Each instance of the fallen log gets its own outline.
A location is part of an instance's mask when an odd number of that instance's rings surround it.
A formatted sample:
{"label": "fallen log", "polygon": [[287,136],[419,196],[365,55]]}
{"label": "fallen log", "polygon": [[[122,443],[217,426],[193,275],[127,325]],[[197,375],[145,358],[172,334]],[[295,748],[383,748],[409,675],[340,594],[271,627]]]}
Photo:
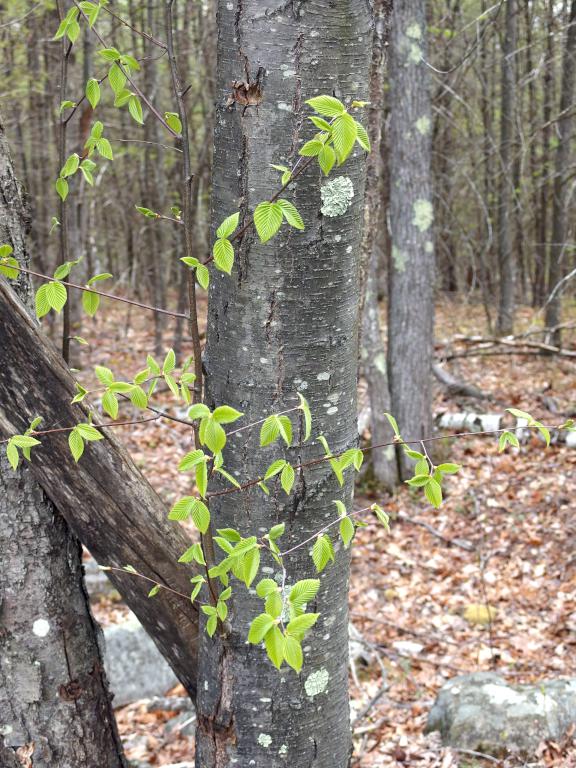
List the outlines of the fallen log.
{"label": "fallen log", "polygon": [[[177,564],[178,557],[191,545],[182,529],[167,521],[165,505],[136,467],[127,452],[109,429],[103,429],[104,439],[87,445],[85,454],[76,465],[68,445],[68,431],[58,431],[41,437],[41,445],[33,447],[31,467],[46,495],[53,501],[77,536],[101,565],[121,567],[128,564],[145,576],[185,595],[190,593],[190,566]],[[40,415],[44,418],[43,428],[71,426],[88,420],[88,408],[84,403],[70,404],[75,392],[74,379],[55,348],[28,313],[4,279],[0,279],[0,431],[5,438],[25,432],[34,417]],[[114,570],[109,577],[159,648],[190,695],[195,695],[198,639],[198,614],[190,601],[164,590],[153,599],[147,597],[151,584],[137,576]]]}

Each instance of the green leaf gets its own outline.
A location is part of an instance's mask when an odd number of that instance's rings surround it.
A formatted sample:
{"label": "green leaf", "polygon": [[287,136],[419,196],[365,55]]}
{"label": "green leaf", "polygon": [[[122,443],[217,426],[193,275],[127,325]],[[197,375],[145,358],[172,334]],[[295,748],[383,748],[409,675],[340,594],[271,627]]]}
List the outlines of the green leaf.
{"label": "green leaf", "polygon": [[330,133],[332,129],[331,125],[327,121],[320,117],[315,115],[307,117],[319,130]]}
{"label": "green leaf", "polygon": [[0,273],[13,280],[17,278],[20,272],[18,261],[13,257],[4,257],[5,260],[0,265]]}
{"label": "green leaf", "polygon": [[288,447],[290,447],[292,440],[292,424],[288,416],[284,415],[279,415],[281,416],[277,416],[279,429],[279,432]]}
{"label": "green leaf", "polygon": [[14,435],[10,440],[16,447],[21,448],[29,448],[40,444],[40,441],[28,435]]}
{"label": "green leaf", "polygon": [[110,68],[108,76],[108,81],[115,95],[119,94],[124,89],[127,79],[125,73],[120,68],[119,66],[115,61]]}
{"label": "green leaf", "polygon": [[83,291],[82,296],[82,304],[83,308],[87,315],[91,317],[95,316],[99,306],[100,302],[100,296],[92,291]]}
{"label": "green leaf", "polygon": [[398,425],[395,418],[389,413],[385,412],[384,414],[392,427],[393,431],[397,438],[401,438],[399,430]]}
{"label": "green leaf", "polygon": [[430,479],[430,475],[426,472],[427,473],[418,474],[411,478],[404,482],[413,487],[423,487],[427,485]]}
{"label": "green leaf", "polygon": [[175,353],[173,349],[169,349],[164,360],[162,371],[163,374],[169,374],[175,369],[176,365],[176,360]]}
{"label": "green leaf", "polygon": [[285,523],[280,523],[273,526],[268,533],[268,537],[271,542],[273,542],[284,534],[285,530]]}
{"label": "green leaf", "polygon": [[293,486],[295,478],[295,472],[292,466],[288,463],[286,463],[282,471],[280,480],[283,489],[287,495],[289,495]]}
{"label": "green leaf", "polygon": [[90,424],[84,423],[79,423],[75,428],[75,429],[85,441],[98,441],[103,439],[103,435],[97,428]]}
{"label": "green leaf", "polygon": [[228,614],[228,608],[225,602],[221,600],[218,600],[216,607],[218,617],[221,621],[225,621]]}
{"label": "green leaf", "polygon": [[298,581],[292,588],[289,595],[289,601],[295,605],[302,605],[307,603],[314,599],[320,587],[320,579],[303,579],[305,580]]}
{"label": "green leaf", "polygon": [[209,616],[206,624],[206,628],[207,634],[211,637],[216,633],[218,619],[216,614]]}
{"label": "green leaf", "polygon": [[62,201],[66,199],[69,189],[68,183],[65,178],[59,177],[55,183],[55,187],[58,194]]}
{"label": "green leaf", "polygon": [[[150,209],[142,206],[135,206],[136,210],[144,216],[148,218],[158,218],[159,216],[160,215]],[[184,260],[184,258],[180,260]],[[193,260],[196,261],[198,260]]]}
{"label": "green leaf", "polygon": [[338,159],[340,165],[347,159],[353,148],[358,134],[358,123],[347,113],[336,118],[334,122],[332,131],[333,143]]}
{"label": "green leaf", "polygon": [[139,99],[135,94],[131,94],[128,101],[128,106],[129,112],[133,119],[140,124],[143,124],[143,115],[141,103]]}
{"label": "green leaf", "polygon": [[267,613],[275,618],[279,618],[282,614],[283,604],[282,598],[279,591],[275,590],[266,597],[265,606],[266,613]]}
{"label": "green leaf", "polygon": [[313,627],[317,621],[320,615],[319,613],[306,613],[292,619],[287,626],[286,632],[299,640],[303,640],[307,631]]}
{"label": "green leaf", "polygon": [[98,379],[103,385],[108,386],[114,383],[114,375],[112,371],[108,368],[104,366],[96,365],[94,369],[95,374]]}
{"label": "green leaf", "polygon": [[361,147],[363,149],[367,152],[371,152],[371,145],[369,137],[366,130],[360,123],[356,121],[357,131],[357,135],[356,140]]}
{"label": "green leaf", "polygon": [[512,408],[507,408],[506,411],[507,411],[517,418],[525,419],[529,422],[533,422],[534,418],[528,413],[524,411],[518,409]]}
{"label": "green leaf", "polygon": [[84,451],[84,442],[81,436],[75,427],[70,433],[68,439],[69,446],[73,457],[76,462],[78,462],[82,455]]}
{"label": "green leaf", "polygon": [[165,118],[166,122],[171,129],[177,134],[181,134],[182,130],[182,124],[180,118],[178,114],[173,112],[165,112]]}
{"label": "green leaf", "polygon": [[279,587],[273,579],[269,578],[265,578],[260,580],[256,587],[256,592],[259,597],[265,598],[271,594],[278,591]]}
{"label": "green leaf", "polygon": [[206,565],[204,556],[201,545],[199,542],[194,544],[185,551],[178,560],[178,562],[183,563],[195,562],[201,565]]}
{"label": "green leaf", "polygon": [[234,262],[234,250],[232,245],[228,239],[219,239],[215,241],[213,248],[213,255],[215,264],[218,269],[230,275]]}
{"label": "green leaf", "polygon": [[193,522],[197,529],[203,534],[207,533],[210,523],[210,513],[207,506],[203,502],[198,499],[195,499],[191,509],[191,514]]}
{"label": "green leaf", "polygon": [[117,398],[115,394],[107,390],[102,397],[102,405],[103,409],[112,419],[116,419],[118,415],[119,406]]}
{"label": "green leaf", "polygon": [[173,505],[168,515],[168,519],[181,521],[187,519],[191,513],[196,500],[195,497],[188,496],[180,499]]}
{"label": "green leaf", "polygon": [[216,407],[211,417],[220,424],[225,424],[232,423],[244,415],[243,413],[227,405]]}
{"label": "green leaf", "polygon": [[440,484],[434,478],[430,478],[428,482],[425,487],[425,495],[428,500],[435,508],[440,508],[442,501],[442,490]]}
{"label": "green leaf", "polygon": [[87,82],[85,91],[87,99],[93,109],[95,109],[100,100],[101,94],[99,82],[95,78],[90,78]]}
{"label": "green leaf", "polygon": [[278,626],[274,625],[263,638],[268,656],[276,668],[280,670],[284,657],[284,637]]}
{"label": "green leaf", "polygon": [[220,424],[212,418],[206,419],[202,442],[215,454],[221,452],[226,443],[226,433]]}
{"label": "green leaf", "polygon": [[[229,542],[240,542],[241,538],[240,534],[237,530],[230,528],[223,529],[218,529],[217,532],[219,535]],[[226,551],[231,551],[230,549]]]}
{"label": "green leaf", "polygon": [[116,48],[112,47],[113,48],[108,48],[100,49],[97,53],[104,59],[108,61],[113,61],[117,60],[121,58],[121,54]]}
{"label": "green leaf", "polygon": [[254,221],[258,235],[262,243],[264,243],[271,239],[279,230],[283,220],[282,208],[277,203],[263,202],[256,207],[254,214]]}
{"label": "green leaf", "polygon": [[390,531],[389,524],[389,517],[387,513],[377,504],[372,504],[371,509],[375,514],[380,523],[384,526],[386,530]]}
{"label": "green leaf", "polygon": [[220,225],[216,231],[216,236],[222,239],[229,238],[237,228],[239,221],[240,212],[236,212],[227,217]]}
{"label": "green leaf", "polygon": [[191,407],[188,411],[188,419],[193,420],[200,418],[202,419],[210,416],[210,412],[209,408],[205,405],[201,403],[197,403]]}
{"label": "green leaf", "polygon": [[345,547],[348,548],[349,545],[354,535],[354,525],[350,517],[345,517],[341,519],[339,526],[339,532]]}
{"label": "green leaf", "polygon": [[519,449],[519,441],[516,435],[509,431],[504,431],[500,436],[498,444],[499,453],[506,449],[507,443]]}
{"label": "green leaf", "polygon": [[207,267],[201,264],[199,264],[196,269],[196,275],[198,282],[203,289],[207,291],[209,284],[209,271]]}
{"label": "green leaf", "polygon": [[329,145],[325,144],[322,149],[318,155],[318,161],[319,165],[325,176],[328,176],[330,172],[334,166],[336,162],[336,154],[333,148]]}
{"label": "green leaf", "polygon": [[299,155],[307,157],[314,157],[319,156],[324,146],[324,143],[316,139],[312,139],[304,144],[299,151]]}
{"label": "green leaf", "polygon": [[260,432],[260,446],[263,447],[272,443],[277,439],[280,433],[278,417],[276,415],[272,415],[267,417],[262,424]]}
{"label": "green leaf", "polygon": [[453,463],[445,463],[437,466],[435,469],[443,474],[455,474],[461,469],[461,465]]}
{"label": "green leaf", "polygon": [[113,160],[113,153],[112,148],[107,138],[102,138],[97,141],[96,146],[98,151],[100,155],[106,159]]}
{"label": "green leaf", "polygon": [[279,199],[277,203],[281,208],[284,217],[291,226],[299,230],[304,230],[305,226],[300,214],[292,203],[284,199]]}
{"label": "green leaf", "polygon": [[143,409],[147,408],[148,403],[148,399],[146,394],[142,388],[138,385],[134,385],[128,394],[130,399],[132,403],[136,408]]}
{"label": "green leaf", "polygon": [[256,577],[257,576],[260,564],[260,552],[259,548],[254,548],[245,555],[244,560],[243,572],[245,585],[249,588]]}
{"label": "green leaf", "polygon": [[305,442],[310,438],[312,421],[311,418],[311,412],[307,401],[299,392],[298,394],[300,401],[300,405],[297,407],[303,412],[305,429],[304,440]]}
{"label": "green leaf", "polygon": [[78,153],[74,153],[68,157],[60,173],[60,177],[67,177],[73,175],[78,169],[80,163],[80,159]]}
{"label": "green leaf", "polygon": [[334,117],[342,114],[345,112],[345,108],[342,102],[332,96],[322,95],[307,100],[306,103],[320,115],[328,117]]}
{"label": "green leaf", "polygon": [[312,550],[312,558],[315,566],[318,572],[322,572],[328,563],[330,561],[334,562],[334,552],[332,542],[330,538],[326,533],[317,537]]}
{"label": "green leaf", "polygon": [[296,637],[290,635],[284,636],[284,658],[289,666],[294,669],[298,673],[301,671],[303,663],[303,652],[300,643]]}
{"label": "green leaf", "polygon": [[147,597],[151,598],[157,595],[160,590],[160,585],[156,583],[150,590]]}
{"label": "green leaf", "polygon": [[17,469],[19,462],[19,456],[18,451],[15,445],[10,440],[6,447],[6,455],[9,462],[13,470]]}
{"label": "green leaf", "polygon": [[252,644],[259,644],[270,630],[275,624],[275,619],[267,614],[263,613],[256,617],[251,623],[248,635],[248,642]]}
{"label": "green leaf", "polygon": [[46,288],[46,297],[51,307],[59,313],[63,308],[67,299],[67,293],[66,288],[62,283],[55,281],[47,283]]}
{"label": "green leaf", "polygon": [[193,451],[186,454],[181,460],[178,466],[178,470],[181,472],[190,471],[200,463],[206,461],[206,456],[201,449],[198,449]]}
{"label": "green leaf", "polygon": [[40,286],[35,295],[35,309],[38,320],[39,319],[46,315],[51,309],[51,305],[48,299],[47,294],[47,284],[45,284]]}
{"label": "green leaf", "polygon": [[286,461],[282,459],[273,462],[268,468],[264,476],[264,480],[267,480],[281,472],[286,464]]}

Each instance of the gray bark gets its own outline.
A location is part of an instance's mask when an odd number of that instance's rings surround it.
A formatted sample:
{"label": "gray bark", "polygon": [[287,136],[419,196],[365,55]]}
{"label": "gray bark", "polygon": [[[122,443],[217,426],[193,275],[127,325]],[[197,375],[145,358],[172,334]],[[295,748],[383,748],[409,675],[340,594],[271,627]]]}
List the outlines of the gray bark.
{"label": "gray bark", "polygon": [[[348,176],[355,190],[351,205],[343,215],[332,217],[321,214],[320,186],[324,182],[315,164],[284,197],[294,201],[307,226],[302,234],[284,227],[274,240],[262,246],[251,230],[242,238],[232,278],[216,273],[212,277],[205,363],[208,405],[228,403],[244,412],[248,422],[297,404],[297,390],[308,398],[315,419],[313,435],[324,432],[334,453],[352,446],[357,442],[356,405],[358,319],[358,270],[365,174],[362,154],[358,150],[343,168],[333,170],[330,178]],[[213,181],[213,225],[240,207],[243,216],[279,189],[278,176],[268,164],[295,161],[300,143],[313,135],[314,129],[305,118],[305,99],[324,92],[348,100],[367,98],[372,33],[369,3],[346,0],[313,0],[307,4],[290,3],[274,12],[265,0],[231,3],[219,0],[217,108]],[[296,768],[342,768],[348,765],[351,748],[348,697],[348,552],[338,547],[336,561],[324,572],[316,606],[322,615],[305,642],[305,662],[300,676],[285,667],[280,673],[268,662],[263,649],[245,644],[249,623],[262,609],[262,601],[235,582],[229,635],[214,642],[203,636],[198,689],[197,765],[202,768],[275,768],[288,764]],[[212,498],[211,509],[216,527],[233,526],[245,535],[256,534],[283,520],[287,530],[280,541],[284,549],[305,539],[334,517],[335,498],[351,505],[352,477],[341,490],[325,463],[298,475],[291,497],[274,492],[267,498],[259,489]],[[232,436],[224,453],[226,468],[244,481],[259,475],[273,459],[284,456],[294,464],[323,454],[318,444],[299,444],[299,430],[295,428],[295,447],[287,450],[279,444],[263,450],[258,448],[258,428]],[[262,95],[260,107],[225,106],[234,80],[256,81],[258,76]],[[316,574],[306,546],[287,558],[288,584]],[[271,568],[274,563],[264,553],[262,565]]]}
{"label": "gray bark", "polygon": [[[0,764],[5,768],[32,765],[38,768],[119,768],[124,764],[97,638],[98,629],[93,620],[83,582],[80,545],[58,512],[46,497],[26,465],[12,471],[1,446],[0,469]],[[0,244],[10,244],[19,263],[28,266],[25,238],[27,224],[21,194],[16,181],[3,129],[0,121]],[[22,273],[15,287],[29,308],[32,298],[30,284]],[[4,322],[0,326],[1,347],[14,329]]]}
{"label": "gray bark", "polygon": [[[560,104],[560,114],[565,116],[559,119],[557,128],[558,146],[556,150],[552,223],[552,243],[550,247],[549,275],[548,284],[549,290],[553,293],[561,277],[567,232],[567,221],[569,194],[569,189],[566,177],[568,172],[571,150],[571,141],[574,122],[573,117],[566,114],[572,111],[573,98],[576,81],[576,0],[572,0],[569,18],[569,25],[563,59]],[[557,291],[546,306],[545,319],[547,327],[554,328],[561,323],[561,291]],[[556,346],[561,346],[561,330],[557,328],[552,335],[550,342]]]}
{"label": "gray bark", "polygon": [[[392,410],[405,440],[420,439],[429,436],[431,429],[431,369],[433,346],[434,275],[433,210],[431,183],[431,134],[430,95],[426,57],[426,24],[424,0],[394,0],[391,41],[391,137],[390,141],[392,258],[390,269],[388,336],[388,361]],[[398,453],[401,478],[410,474],[404,453]]]}
{"label": "gray bark", "polygon": [[515,127],[515,101],[516,81],[515,77],[516,33],[516,0],[506,0],[505,40],[502,48],[501,95],[500,177],[497,234],[500,277],[500,294],[497,324],[497,334],[502,335],[513,334],[515,304],[516,266],[512,246],[512,200],[514,192],[512,176]]}
{"label": "gray bark", "polygon": [[[384,112],[382,103],[383,97],[383,82],[392,6],[391,0],[378,0],[374,7],[374,39],[370,80],[370,103],[368,129],[373,149],[367,160],[367,168],[362,255],[365,262],[365,287],[362,320],[361,357],[363,375],[367,381],[371,415],[370,422],[372,446],[392,441],[393,433],[384,413],[391,410],[386,356],[381,331],[378,296],[378,241],[379,221],[385,214],[383,203],[381,142]],[[374,450],[371,456],[376,480],[387,488],[393,488],[398,483],[398,472],[394,447]]]}
{"label": "gray bark", "polygon": [[[130,564],[141,574],[185,594],[190,593],[190,567],[177,564],[178,557],[191,545],[181,528],[167,521],[164,504],[143,477],[113,434],[113,430],[106,430],[104,440],[90,443],[78,465],[73,461],[68,445],[68,431],[54,432],[41,438],[42,445],[33,449],[31,469],[49,497],[57,506],[74,532],[101,565],[119,567]],[[45,429],[55,425],[68,427],[87,420],[88,408],[82,404],[70,405],[75,390],[73,378],[55,348],[43,335],[2,277],[0,283],[0,328],[2,332],[0,348],[0,431],[5,437],[22,432],[36,414],[43,415]],[[191,695],[195,694],[197,655],[197,610],[183,597],[163,592],[153,599],[148,598],[150,583],[130,574],[111,572],[110,577]]]}

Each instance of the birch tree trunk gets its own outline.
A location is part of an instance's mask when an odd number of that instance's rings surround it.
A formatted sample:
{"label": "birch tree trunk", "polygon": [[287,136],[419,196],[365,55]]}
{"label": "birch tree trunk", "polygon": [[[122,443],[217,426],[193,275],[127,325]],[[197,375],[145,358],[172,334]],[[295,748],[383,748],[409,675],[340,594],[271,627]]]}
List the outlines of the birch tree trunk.
{"label": "birch tree trunk", "polygon": [[[21,768],[24,764],[40,768],[117,768],[123,765],[121,744],[117,733],[97,638],[98,629],[90,613],[89,601],[83,582],[80,545],[35,480],[29,466],[20,466],[16,472],[9,465],[1,445],[0,462],[0,765],[4,768]],[[27,224],[20,192],[14,173],[2,125],[0,120],[0,244],[12,245],[14,255],[23,266],[28,264],[25,236]],[[29,307],[32,296],[28,280],[22,274],[15,288]],[[7,335],[15,332],[13,327],[3,322],[0,326],[0,345],[5,345]]]}
{"label": "birch tree trunk", "polygon": [[[431,135],[430,94],[426,63],[426,21],[424,0],[394,0],[391,39],[391,123],[390,132],[392,261],[389,272],[390,278],[388,331],[388,357],[392,412],[398,423],[404,440],[412,440],[429,436],[432,428],[431,404],[434,297],[434,264],[433,209],[431,183]],[[406,457],[399,451],[398,456],[401,477],[405,478],[410,472]]]}
{"label": "birch tree trunk", "polygon": [[[208,405],[226,404],[239,408],[250,422],[298,404],[297,391],[308,399],[315,418],[313,436],[323,431],[334,453],[357,444],[356,403],[358,336],[358,256],[360,251],[365,165],[358,150],[341,169],[335,169],[327,182],[314,164],[285,196],[294,202],[307,225],[303,234],[284,228],[269,244],[261,245],[252,231],[246,232],[239,246],[232,278],[216,273],[211,284],[205,363]],[[344,100],[367,99],[372,33],[370,4],[361,0],[311,0],[304,7],[299,2],[271,11],[268,0],[218,1],[218,71],[212,213],[214,226],[240,207],[243,216],[279,189],[279,177],[269,163],[294,163],[302,141],[313,135],[304,100],[319,94],[332,94]],[[337,546],[336,561],[323,573],[316,603],[322,617],[305,641],[305,662],[300,676],[285,667],[279,673],[268,661],[262,648],[245,644],[249,623],[261,610],[261,599],[237,586],[231,602],[231,631],[216,642],[202,637],[198,689],[197,765],[202,768],[274,768],[289,765],[293,768],[343,768],[348,765],[351,748],[348,699],[348,552]],[[322,463],[298,476],[291,496],[273,493],[268,498],[258,489],[211,499],[211,508],[216,528],[235,526],[245,535],[257,535],[279,522],[287,524],[281,545],[285,550],[317,532],[334,514],[336,498],[351,506],[352,478],[340,489],[329,467]],[[241,480],[257,477],[272,460],[284,456],[294,464],[323,454],[318,443],[303,445],[297,429],[293,448],[286,450],[278,444],[260,451],[257,428],[231,436],[224,453],[225,466]],[[287,557],[287,584],[316,575],[307,546]],[[262,99],[258,107],[227,106],[233,81],[250,81]],[[353,197],[340,215],[321,200],[320,189],[335,183],[353,188]],[[263,566],[274,575],[273,561],[263,556]]]}

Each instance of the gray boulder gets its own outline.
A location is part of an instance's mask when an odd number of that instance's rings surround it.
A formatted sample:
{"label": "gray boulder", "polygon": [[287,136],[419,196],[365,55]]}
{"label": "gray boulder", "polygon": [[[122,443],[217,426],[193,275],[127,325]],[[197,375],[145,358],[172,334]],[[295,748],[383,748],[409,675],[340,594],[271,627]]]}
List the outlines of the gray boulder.
{"label": "gray boulder", "polygon": [[501,677],[493,673],[476,673],[456,677],[443,686],[429,715],[426,732],[439,731],[445,745],[487,753],[499,757],[514,753],[526,756],[533,754],[541,742],[548,739],[560,740],[576,720],[576,679],[564,680],[548,680],[532,685],[510,685]]}
{"label": "gray boulder", "polygon": [[176,685],[178,681],[172,670],[136,618],[134,615],[126,621],[104,629],[104,651],[105,667],[111,690],[114,695],[113,704],[115,708],[137,700],[164,695],[168,690]]}

